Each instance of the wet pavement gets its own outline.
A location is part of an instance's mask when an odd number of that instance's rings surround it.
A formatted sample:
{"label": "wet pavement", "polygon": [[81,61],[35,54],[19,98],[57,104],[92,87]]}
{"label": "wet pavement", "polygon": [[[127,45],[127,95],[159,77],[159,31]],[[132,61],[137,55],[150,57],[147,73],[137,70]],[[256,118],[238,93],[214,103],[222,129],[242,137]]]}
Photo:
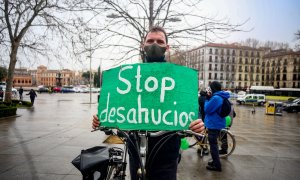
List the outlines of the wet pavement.
{"label": "wet pavement", "polygon": [[[70,162],[79,154],[81,150],[97,145],[101,145],[106,136],[100,132],[91,132],[91,116],[97,112],[97,106],[96,101],[97,94],[93,94],[92,100],[93,104],[89,103],[90,99],[89,94],[38,94],[34,108],[20,108],[16,111],[19,116],[8,118],[0,118],[0,179],[50,179],[77,180],[81,179],[80,173]],[[282,116],[265,115],[264,107],[255,107],[255,114],[251,113],[252,107],[235,105],[237,116],[234,120],[231,130],[236,135],[237,146],[234,152],[229,158],[221,160],[223,172],[215,172],[207,171],[205,167],[210,157],[206,156],[202,158],[196,153],[196,149],[190,149],[183,152],[183,156],[178,168],[178,180],[185,180],[214,179],[234,179],[238,180],[242,179],[299,179],[300,173],[300,113],[294,113],[292,114],[284,112]]]}

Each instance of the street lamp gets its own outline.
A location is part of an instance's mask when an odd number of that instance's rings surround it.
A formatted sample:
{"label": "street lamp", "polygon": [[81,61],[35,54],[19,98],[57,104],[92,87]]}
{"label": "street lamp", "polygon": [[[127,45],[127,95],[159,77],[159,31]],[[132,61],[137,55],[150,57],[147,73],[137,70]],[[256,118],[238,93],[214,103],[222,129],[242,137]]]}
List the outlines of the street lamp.
{"label": "street lamp", "polygon": [[90,40],[89,45],[90,45],[89,50],[89,56],[88,56],[90,59],[90,68],[89,77],[90,93],[90,105],[92,102],[92,92],[91,87],[92,89],[91,85],[92,81],[92,70],[91,66],[92,62],[92,54],[91,45],[92,47],[91,42],[91,37],[92,29],[90,28],[85,29],[88,31],[89,31],[89,42]]}

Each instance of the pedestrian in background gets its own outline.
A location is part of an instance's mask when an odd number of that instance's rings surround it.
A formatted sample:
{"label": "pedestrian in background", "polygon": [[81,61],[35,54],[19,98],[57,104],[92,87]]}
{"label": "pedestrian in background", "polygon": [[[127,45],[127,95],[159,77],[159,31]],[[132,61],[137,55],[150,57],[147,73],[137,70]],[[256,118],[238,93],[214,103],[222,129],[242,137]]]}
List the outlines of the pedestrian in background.
{"label": "pedestrian in background", "polygon": [[207,93],[206,92],[206,91],[201,90],[200,92],[200,96],[198,97],[199,111],[200,115],[199,113],[199,119],[200,117],[205,124],[205,115],[204,106],[206,98]]}
{"label": "pedestrian in background", "polygon": [[28,94],[25,94],[30,96],[30,99],[33,106],[35,99],[37,96],[36,92],[35,92],[32,88]]}
{"label": "pedestrian in background", "polygon": [[221,85],[218,81],[213,81],[209,86],[209,88],[207,88],[207,98],[205,102],[204,108],[205,114],[205,125],[208,130],[208,139],[211,153],[212,161],[209,161],[207,166],[205,167],[209,170],[216,171],[222,171],[221,164],[219,156],[219,152],[217,139],[219,135],[221,129],[225,128],[225,118],[220,117],[220,115],[219,115],[221,111],[223,102],[223,98],[227,98],[227,100],[230,96],[228,92],[222,91],[221,90]]}
{"label": "pedestrian in background", "polygon": [[19,96],[21,102],[23,99],[23,90],[22,86],[20,86],[19,91]]}
{"label": "pedestrian in background", "polygon": [[0,88],[0,102],[4,101],[3,100],[4,94],[4,92],[1,86]]}

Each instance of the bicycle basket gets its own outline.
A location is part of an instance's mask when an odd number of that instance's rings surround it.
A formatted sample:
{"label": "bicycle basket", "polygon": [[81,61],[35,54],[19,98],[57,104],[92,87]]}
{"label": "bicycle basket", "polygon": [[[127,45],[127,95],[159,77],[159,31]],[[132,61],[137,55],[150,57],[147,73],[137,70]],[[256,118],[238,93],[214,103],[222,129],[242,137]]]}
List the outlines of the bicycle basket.
{"label": "bicycle basket", "polygon": [[79,155],[74,159],[72,160],[72,164],[83,174],[87,174],[94,171],[104,171],[107,169],[109,161],[109,148],[104,146],[97,146],[84,150],[82,150],[80,155]]}

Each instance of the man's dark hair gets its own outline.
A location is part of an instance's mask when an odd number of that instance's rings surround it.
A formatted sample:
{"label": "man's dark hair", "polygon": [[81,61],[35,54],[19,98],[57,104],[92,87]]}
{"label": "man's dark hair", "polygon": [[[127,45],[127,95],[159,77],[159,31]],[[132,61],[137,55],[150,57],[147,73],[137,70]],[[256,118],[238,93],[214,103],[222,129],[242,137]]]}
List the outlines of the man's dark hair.
{"label": "man's dark hair", "polygon": [[214,81],[209,84],[211,85],[209,85],[212,91],[212,93],[214,93],[218,91],[221,91],[221,85],[218,81]]}
{"label": "man's dark hair", "polygon": [[150,32],[163,32],[165,36],[166,43],[168,44],[168,38],[165,30],[163,30],[165,29],[159,26],[155,26],[151,28],[147,33],[144,39],[144,42],[146,40],[147,36]]}

